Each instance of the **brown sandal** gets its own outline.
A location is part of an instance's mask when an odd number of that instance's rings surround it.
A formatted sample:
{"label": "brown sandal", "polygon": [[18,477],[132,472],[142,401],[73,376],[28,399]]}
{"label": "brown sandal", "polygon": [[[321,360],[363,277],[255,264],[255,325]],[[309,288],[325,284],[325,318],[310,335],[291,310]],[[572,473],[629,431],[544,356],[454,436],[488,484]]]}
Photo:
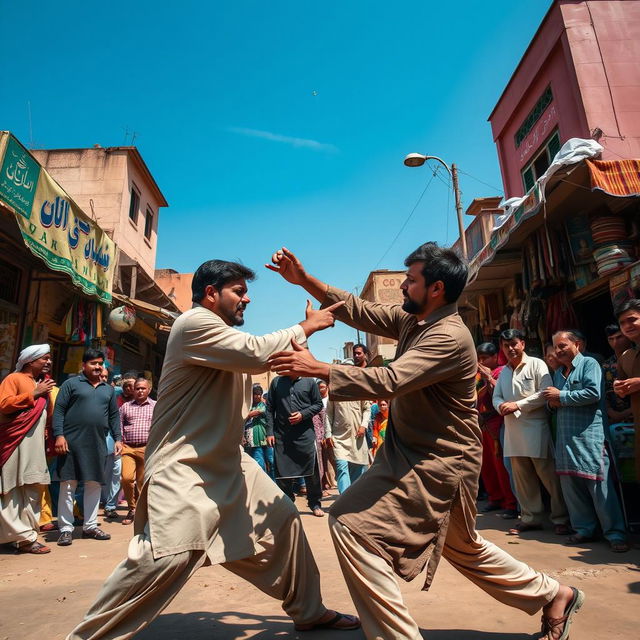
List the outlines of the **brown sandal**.
{"label": "brown sandal", "polygon": [[34,541],[34,542],[21,545],[17,547],[17,553],[28,553],[40,555],[42,554],[46,554],[51,552],[51,548],[38,542],[39,541]]}
{"label": "brown sandal", "polygon": [[122,525],[129,525],[133,523],[134,522],[135,514],[135,510],[129,510],[129,511],[126,516],[122,521]]}
{"label": "brown sandal", "polygon": [[[574,596],[565,609],[565,615],[559,618],[554,618],[548,617],[543,614],[542,619],[542,626],[541,630],[543,635],[541,640],[568,640],[570,627],[573,615],[580,609],[585,600],[584,593],[577,588],[571,587]],[[555,639],[551,634],[554,629],[562,625],[562,634]]]}

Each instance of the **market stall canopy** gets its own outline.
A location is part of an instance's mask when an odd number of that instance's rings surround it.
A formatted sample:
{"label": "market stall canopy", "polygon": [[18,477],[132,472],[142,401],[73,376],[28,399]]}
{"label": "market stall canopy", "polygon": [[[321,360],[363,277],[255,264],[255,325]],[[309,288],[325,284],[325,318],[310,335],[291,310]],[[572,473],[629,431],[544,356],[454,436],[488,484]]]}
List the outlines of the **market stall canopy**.
{"label": "market stall canopy", "polygon": [[133,307],[143,316],[147,316],[154,320],[158,320],[170,326],[181,313],[167,309],[136,299],[132,299],[127,296],[116,293],[113,293],[113,299]]}
{"label": "market stall canopy", "polygon": [[[500,204],[505,213],[497,218],[489,241],[470,263],[467,290],[480,289],[473,286],[481,268],[483,272],[481,289],[485,289],[485,270],[496,258],[497,251],[516,249],[531,232],[543,223],[547,209],[558,209],[569,196],[581,198],[595,207],[601,201],[593,196],[598,193],[603,197],[612,195],[622,198],[638,196],[640,192],[640,160],[600,161],[594,159],[603,149],[596,141],[573,138],[564,144],[545,173],[536,182],[525,196],[506,199]],[[608,205],[614,210],[616,205]]]}
{"label": "market stall canopy", "polygon": [[116,257],[116,245],[97,223],[84,213],[76,203],[36,160],[26,148],[8,131],[0,131],[0,203],[13,213],[24,242],[32,253],[42,259],[51,270],[66,273],[74,284],[86,294],[106,303],[111,303]]}

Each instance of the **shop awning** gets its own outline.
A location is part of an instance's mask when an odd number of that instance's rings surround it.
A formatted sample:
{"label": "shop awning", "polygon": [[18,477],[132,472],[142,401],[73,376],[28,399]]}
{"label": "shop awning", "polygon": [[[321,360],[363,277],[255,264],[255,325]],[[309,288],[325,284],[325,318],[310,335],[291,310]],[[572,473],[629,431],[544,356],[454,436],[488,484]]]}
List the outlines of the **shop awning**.
{"label": "shop awning", "polygon": [[[604,202],[607,196],[628,197],[640,197],[640,160],[601,161],[582,157],[573,164],[566,159],[561,163],[557,162],[554,171],[540,178],[528,193],[523,198],[507,200],[504,204],[506,212],[499,224],[493,231],[489,241],[470,263],[469,274],[469,286],[473,283],[478,276],[480,269],[491,263],[499,250],[514,248],[519,238],[525,237],[544,222],[544,211],[558,208],[571,192],[579,191],[583,192],[580,199],[592,206]],[[556,158],[563,153],[564,145]],[[608,202],[609,209],[616,210]],[[507,206],[514,201],[516,206]]]}
{"label": "shop awning", "polygon": [[137,299],[133,299],[117,293],[113,293],[113,299],[122,303],[133,307],[144,316],[149,316],[166,324],[172,324],[174,321],[180,314],[175,312]]}
{"label": "shop awning", "polygon": [[625,160],[608,161],[596,160],[585,160],[589,170],[592,190],[600,190],[610,195],[618,197],[640,196],[640,160],[636,159],[629,159]]}

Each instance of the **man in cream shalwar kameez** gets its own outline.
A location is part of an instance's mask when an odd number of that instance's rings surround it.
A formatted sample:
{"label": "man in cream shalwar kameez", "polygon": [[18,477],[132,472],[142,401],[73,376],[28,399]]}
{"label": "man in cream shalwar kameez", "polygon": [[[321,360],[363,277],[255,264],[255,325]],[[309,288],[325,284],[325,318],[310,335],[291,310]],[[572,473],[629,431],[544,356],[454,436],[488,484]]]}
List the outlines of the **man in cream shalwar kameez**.
{"label": "man in cream shalwar kameez", "polygon": [[271,269],[280,273],[288,281],[303,287],[326,306],[342,299],[347,304],[335,313],[338,318],[360,330],[398,340],[396,357],[389,367],[345,367],[318,362],[304,348],[271,356],[272,369],[282,375],[314,376],[329,381],[330,395],[337,400],[393,398],[385,440],[366,475],[341,495],[330,510],[330,527],[341,567],[362,622],[363,631],[369,640],[419,640],[423,637],[404,604],[394,575],[410,581],[427,568],[425,590],[429,586],[442,555],[459,571],[499,601],[532,614],[543,609],[543,632],[548,640],[565,640],[573,613],[581,606],[584,594],[526,566],[480,536],[475,529],[477,487],[481,463],[481,444],[475,400],[476,351],[470,334],[459,315],[455,303],[466,283],[467,265],[452,251],[427,242],[406,258],[407,276],[402,286],[405,304],[389,305],[368,302],[327,285],[307,273],[293,254],[284,248],[273,256]]}
{"label": "man in cream shalwar kameez", "polygon": [[325,421],[325,438],[333,447],[336,463],[336,478],[339,492],[342,493],[367,470],[369,462],[369,451],[365,433],[371,414],[371,402],[362,400],[337,402],[333,400],[330,392]]}
{"label": "man in cream shalwar kameez", "polygon": [[[70,634],[69,639],[129,638],[160,613],[197,569],[206,564],[221,564],[278,600],[300,630],[333,618],[336,626],[345,624],[323,606],[320,592],[319,575],[294,505],[241,447],[243,417],[250,408],[251,380],[246,374],[265,371],[268,355],[291,344],[292,338],[304,342],[309,334],[332,325],[332,313],[307,310],[308,319],[292,327],[259,337],[239,331],[232,327],[243,323],[243,312],[248,302],[246,282],[254,273],[239,264],[210,260],[195,271],[193,283],[194,300],[201,303],[175,320],[169,339],[146,451],[145,480],[135,515],[134,536],[129,547],[128,558],[116,568],[81,624]],[[344,616],[339,619],[356,625],[355,619]]]}

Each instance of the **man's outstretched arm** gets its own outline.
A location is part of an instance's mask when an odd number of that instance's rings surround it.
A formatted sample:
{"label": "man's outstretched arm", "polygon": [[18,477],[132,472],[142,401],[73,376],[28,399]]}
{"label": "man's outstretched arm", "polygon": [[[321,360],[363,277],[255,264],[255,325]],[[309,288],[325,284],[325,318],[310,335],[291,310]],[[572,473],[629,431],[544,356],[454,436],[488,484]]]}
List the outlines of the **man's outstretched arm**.
{"label": "man's outstretched arm", "polygon": [[302,287],[311,295],[321,302],[323,308],[340,301],[344,301],[346,305],[335,312],[335,317],[352,327],[377,335],[397,339],[399,335],[400,320],[405,314],[400,305],[381,304],[365,301],[349,293],[330,286],[305,271],[299,259],[291,252],[284,247],[272,255],[272,264],[264,265],[269,269],[279,274],[287,281]]}

